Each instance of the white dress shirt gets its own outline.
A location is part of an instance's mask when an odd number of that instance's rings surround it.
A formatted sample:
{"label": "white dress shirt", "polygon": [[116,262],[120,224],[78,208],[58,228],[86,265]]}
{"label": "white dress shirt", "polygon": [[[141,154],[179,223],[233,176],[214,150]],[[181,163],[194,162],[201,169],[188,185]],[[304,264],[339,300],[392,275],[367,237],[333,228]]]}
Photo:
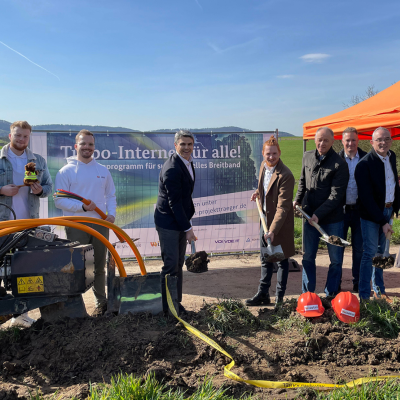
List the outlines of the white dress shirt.
{"label": "white dress shirt", "polygon": [[385,170],[386,195],[385,199],[385,203],[390,203],[394,201],[395,193],[395,185],[396,187],[394,174],[389,159],[391,154],[390,150],[387,155],[384,157],[380,156],[382,155],[377,154],[384,164]]}
{"label": "white dress shirt", "polygon": [[357,199],[358,195],[357,185],[355,180],[354,175],[355,168],[360,159],[358,152],[356,154],[353,158],[350,158],[345,152],[345,159],[348,165],[350,175],[348,185],[346,191],[346,204],[348,205],[352,205],[356,204]]}
{"label": "white dress shirt", "polygon": [[263,184],[264,190],[264,198],[262,199],[263,203],[263,209],[265,213],[266,211],[266,205],[265,196],[268,190],[269,184],[270,182],[276,166],[269,168],[266,163],[265,166],[265,171]]}
{"label": "white dress shirt", "polygon": [[190,175],[193,181],[194,179],[194,175],[191,163],[192,163],[193,159],[191,155],[189,160],[187,160],[184,158],[177,152],[177,153],[180,158],[184,163],[187,168]]}

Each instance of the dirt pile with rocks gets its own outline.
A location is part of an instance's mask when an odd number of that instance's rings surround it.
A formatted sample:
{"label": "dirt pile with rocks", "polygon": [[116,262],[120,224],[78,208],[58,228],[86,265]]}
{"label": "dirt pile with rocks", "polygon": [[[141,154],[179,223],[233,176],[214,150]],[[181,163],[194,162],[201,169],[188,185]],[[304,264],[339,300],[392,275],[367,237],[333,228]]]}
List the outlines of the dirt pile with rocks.
{"label": "dirt pile with rocks", "polygon": [[[143,376],[151,373],[171,386],[193,392],[205,376],[212,376],[215,386],[230,385],[229,393],[239,398],[244,392],[254,393],[260,398],[294,398],[296,390],[277,389],[273,390],[261,389],[231,381],[224,377],[223,368],[230,360],[190,333],[173,317],[166,318],[144,314],[136,314],[79,319],[64,319],[52,324],[38,320],[31,328],[23,330],[11,329],[1,332],[0,343],[0,399],[30,399],[29,392],[35,395],[37,387],[45,395],[57,394],[57,398],[88,398],[90,383],[110,382],[111,377],[121,372]],[[274,315],[274,311],[266,308],[260,311],[257,324],[231,326],[234,331],[222,333],[210,327],[210,308],[206,306],[198,313],[189,312],[184,319],[219,343],[234,359],[236,363],[233,372],[246,379],[260,379],[276,381],[291,381],[340,383],[372,374],[387,375],[397,374],[400,369],[400,340],[379,338],[357,332],[352,328],[335,320],[332,309],[328,307],[322,317],[316,318],[307,325],[304,318],[291,309],[288,313],[287,324],[283,330],[269,322]]]}

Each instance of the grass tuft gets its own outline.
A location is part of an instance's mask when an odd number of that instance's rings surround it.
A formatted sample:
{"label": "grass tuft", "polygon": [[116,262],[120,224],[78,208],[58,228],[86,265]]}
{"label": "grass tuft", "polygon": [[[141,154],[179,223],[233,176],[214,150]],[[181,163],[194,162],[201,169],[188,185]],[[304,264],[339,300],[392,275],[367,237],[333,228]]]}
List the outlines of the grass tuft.
{"label": "grass tuft", "polygon": [[119,400],[124,399],[147,400],[206,400],[210,399],[217,400],[233,400],[233,398],[225,393],[227,389],[221,388],[213,388],[212,380],[206,379],[197,389],[193,394],[188,395],[180,389],[174,389],[170,388],[165,384],[159,382],[151,375],[144,380],[127,374],[120,374],[112,379],[110,385],[102,384],[95,386],[90,385],[90,394],[89,399],[96,400]]}
{"label": "grass tuft", "polygon": [[219,332],[226,334],[234,333],[244,328],[249,329],[258,329],[264,325],[264,323],[254,316],[240,300],[230,298],[219,301],[218,303],[210,304],[205,303],[205,306],[207,315],[206,320],[210,333]]}
{"label": "grass tuft", "polygon": [[397,338],[400,331],[400,302],[394,299],[394,303],[390,305],[385,300],[374,300],[360,304],[360,320],[351,326],[363,333],[370,333],[377,337],[388,338]]}
{"label": "grass tuft", "polygon": [[21,328],[17,326],[12,326],[14,327],[10,327],[0,330],[0,340],[3,341],[7,341],[10,343],[14,343],[18,342],[21,338],[22,334],[22,328]]}
{"label": "grass tuft", "polygon": [[315,392],[315,399],[320,400],[393,400],[398,400],[400,397],[400,379],[391,379],[393,380],[371,382],[352,388],[343,388],[337,389],[329,393],[319,392]]}

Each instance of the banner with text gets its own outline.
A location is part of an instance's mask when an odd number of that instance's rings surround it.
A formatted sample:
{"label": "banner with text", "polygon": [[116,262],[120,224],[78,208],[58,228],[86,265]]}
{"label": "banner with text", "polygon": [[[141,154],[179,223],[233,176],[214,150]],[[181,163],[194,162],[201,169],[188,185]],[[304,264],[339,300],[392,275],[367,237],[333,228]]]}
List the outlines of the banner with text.
{"label": "banner with text", "polygon": [[[259,229],[258,214],[254,202],[250,202],[250,197],[257,185],[259,167],[262,160],[262,144],[272,134],[253,134],[248,132],[229,134],[195,134],[195,142],[193,154],[196,180],[193,196],[196,212],[192,220],[195,234],[197,238],[196,250],[204,250],[208,252],[219,252],[249,250],[259,249]],[[104,134],[96,133],[96,149],[94,155],[97,161],[108,168],[114,180],[118,206],[116,224],[121,227],[133,238],[139,238],[136,245],[143,256],[160,255],[158,237],[154,223],[154,211],[158,193],[158,182],[160,170],[166,159],[175,152],[173,134],[112,133]],[[34,133],[32,140],[32,147],[34,151],[46,157],[50,173],[54,182],[57,172],[66,162],[66,158],[75,155],[74,145],[76,133],[51,133]],[[62,215],[60,210],[55,207],[53,199],[49,198],[47,202],[48,206],[48,216],[53,217]],[[131,257],[133,253],[123,244],[117,244],[118,252],[124,257]]]}

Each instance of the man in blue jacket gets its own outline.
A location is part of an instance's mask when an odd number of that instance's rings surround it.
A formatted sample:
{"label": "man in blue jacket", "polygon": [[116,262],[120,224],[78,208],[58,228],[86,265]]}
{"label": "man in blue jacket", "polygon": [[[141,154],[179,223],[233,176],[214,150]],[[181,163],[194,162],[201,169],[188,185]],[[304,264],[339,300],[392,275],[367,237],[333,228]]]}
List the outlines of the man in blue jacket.
{"label": "man in blue jacket", "polygon": [[196,240],[190,221],[195,211],[192,197],[195,181],[195,173],[191,155],[193,151],[194,137],[190,131],[180,130],[175,134],[174,143],[176,151],[164,164],[160,172],[159,181],[159,192],[154,216],[156,228],[159,238],[162,259],[164,264],[162,268],[161,277],[163,305],[164,313],[168,310],[165,287],[165,275],[169,274],[178,278],[178,292],[179,312],[182,313],[186,311],[181,303],[182,297],[183,275],[182,271],[187,243]]}
{"label": "man in blue jacket", "polygon": [[393,213],[398,214],[400,205],[398,175],[396,165],[396,155],[390,151],[392,141],[390,132],[386,128],[380,127],[373,132],[371,143],[373,148],[357,165],[355,171],[355,177],[358,189],[358,202],[361,220],[361,225],[363,241],[363,253],[360,267],[359,296],[362,301],[370,298],[371,286],[371,279],[374,294],[374,298],[382,298],[391,304],[392,300],[386,295],[383,277],[383,269],[372,267],[372,260],[376,253],[383,253],[387,234],[393,232],[390,223]]}

